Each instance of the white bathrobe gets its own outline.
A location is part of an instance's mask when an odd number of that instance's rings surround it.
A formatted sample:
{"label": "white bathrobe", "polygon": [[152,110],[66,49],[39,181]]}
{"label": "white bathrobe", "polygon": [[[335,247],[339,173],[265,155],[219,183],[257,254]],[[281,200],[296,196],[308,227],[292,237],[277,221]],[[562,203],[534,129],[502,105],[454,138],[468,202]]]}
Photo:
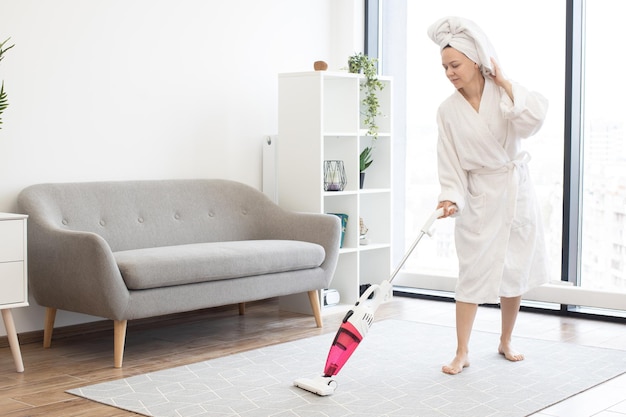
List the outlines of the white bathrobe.
{"label": "white bathrobe", "polygon": [[529,154],[521,150],[521,139],[534,135],[542,125],[547,109],[547,99],[513,82],[514,101],[487,76],[478,113],[458,91],[443,102],[438,111],[438,164],[441,187],[440,201],[449,200],[455,202],[459,208],[455,228],[456,247],[459,260],[459,277],[456,290],[456,300],[473,303],[497,303],[500,297],[512,297],[521,295],[529,289],[548,282],[548,262],[540,213],[528,169]]}

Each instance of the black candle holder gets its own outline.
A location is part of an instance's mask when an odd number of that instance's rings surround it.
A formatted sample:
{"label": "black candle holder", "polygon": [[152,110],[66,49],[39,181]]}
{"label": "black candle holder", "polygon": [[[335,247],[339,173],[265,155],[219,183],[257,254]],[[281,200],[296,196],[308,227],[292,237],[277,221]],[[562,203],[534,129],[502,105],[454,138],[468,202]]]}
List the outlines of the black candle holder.
{"label": "black candle holder", "polygon": [[325,160],[324,163],[324,191],[343,191],[347,182],[346,177],[343,161],[339,160]]}

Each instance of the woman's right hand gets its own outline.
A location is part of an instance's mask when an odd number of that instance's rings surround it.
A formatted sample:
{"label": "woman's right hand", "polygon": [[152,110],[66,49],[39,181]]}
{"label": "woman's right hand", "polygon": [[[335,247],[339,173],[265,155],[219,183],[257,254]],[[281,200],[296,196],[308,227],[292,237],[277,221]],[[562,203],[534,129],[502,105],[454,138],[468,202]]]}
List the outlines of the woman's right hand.
{"label": "woman's right hand", "polygon": [[458,209],[455,203],[447,200],[438,203],[437,208],[438,209],[443,207],[444,211],[443,215],[438,218],[445,218],[454,215],[457,211]]}

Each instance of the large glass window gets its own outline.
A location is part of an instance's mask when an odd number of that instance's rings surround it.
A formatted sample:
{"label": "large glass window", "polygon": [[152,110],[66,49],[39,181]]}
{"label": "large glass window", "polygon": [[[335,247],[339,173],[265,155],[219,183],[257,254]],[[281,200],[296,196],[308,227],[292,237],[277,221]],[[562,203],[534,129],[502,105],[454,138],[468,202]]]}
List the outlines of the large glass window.
{"label": "large glass window", "polygon": [[594,0],[585,2],[584,61],[584,91],[582,197],[582,241],[580,259],[580,286],[591,289],[617,291],[626,291],[626,134],[625,129],[626,107],[626,86],[620,74],[624,65],[623,52],[614,40],[623,38],[623,17],[626,12],[626,3],[622,0]]}
{"label": "large glass window", "polygon": [[[406,1],[406,67],[401,69],[395,64],[385,65],[394,61],[394,57],[383,54],[384,72],[390,69],[397,72],[406,71],[406,85],[396,85],[397,89],[406,91],[406,143],[404,151],[395,154],[406,156],[406,161],[398,162],[397,167],[406,166],[405,171],[393,173],[405,179],[404,222],[395,222],[398,233],[404,236],[404,247],[409,246],[427,217],[436,206],[439,189],[436,162],[437,127],[435,118],[438,105],[453,92],[453,87],[447,79],[442,68],[439,49],[427,36],[426,31],[429,25],[444,16],[454,15],[469,18],[482,27],[496,48],[501,67],[507,76],[529,88],[541,92],[550,101],[550,109],[544,125],[539,133],[525,142],[525,148],[533,157],[530,168],[542,209],[552,263],[553,280],[561,279],[561,256],[564,99],[565,23],[565,5],[561,2],[547,2],[543,0],[531,0],[524,2],[507,2],[505,13],[499,0],[469,1],[465,0],[449,0],[445,2],[430,2],[426,8],[422,2]],[[416,252],[407,262],[406,269],[418,276],[434,276],[455,277],[457,273],[457,260],[454,245],[452,220],[437,221],[434,239],[424,239]],[[387,25],[382,32],[395,30]]]}
{"label": "large glass window", "polygon": [[[384,75],[393,75],[395,84],[394,139],[394,263],[399,260],[436,204],[438,192],[436,144],[437,140],[436,111],[439,105],[453,90],[441,68],[439,48],[425,34],[428,26],[441,17],[455,15],[472,19],[483,28],[497,49],[501,66],[508,77],[545,95],[551,104],[548,116],[540,133],[525,142],[525,149],[531,153],[530,171],[536,186],[548,242],[553,283],[563,279],[574,285],[547,285],[532,291],[527,299],[547,303],[554,309],[564,304],[568,309],[610,315],[625,315],[626,296],[626,153],[625,102],[626,84],[620,81],[622,53],[614,41],[621,36],[621,18],[626,10],[624,0],[568,0],[564,2],[537,0],[507,3],[505,12],[498,0],[452,0],[427,6],[408,0],[370,0],[382,4],[381,53]],[[435,237],[422,241],[395,283],[417,289],[453,291],[458,270],[453,235],[454,220],[437,221]]]}

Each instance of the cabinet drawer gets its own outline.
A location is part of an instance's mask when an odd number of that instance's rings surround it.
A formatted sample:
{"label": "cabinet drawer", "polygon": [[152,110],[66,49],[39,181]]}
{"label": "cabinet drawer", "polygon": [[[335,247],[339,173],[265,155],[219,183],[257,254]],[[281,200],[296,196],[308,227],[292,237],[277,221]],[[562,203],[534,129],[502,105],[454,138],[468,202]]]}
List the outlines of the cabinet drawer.
{"label": "cabinet drawer", "polygon": [[26,301],[26,292],[24,278],[24,262],[5,262],[0,264],[0,286],[2,290],[0,292],[0,306],[8,304],[22,303]]}
{"label": "cabinet drawer", "polygon": [[4,221],[0,221],[0,262],[22,261],[24,254],[24,220],[6,220]]}

